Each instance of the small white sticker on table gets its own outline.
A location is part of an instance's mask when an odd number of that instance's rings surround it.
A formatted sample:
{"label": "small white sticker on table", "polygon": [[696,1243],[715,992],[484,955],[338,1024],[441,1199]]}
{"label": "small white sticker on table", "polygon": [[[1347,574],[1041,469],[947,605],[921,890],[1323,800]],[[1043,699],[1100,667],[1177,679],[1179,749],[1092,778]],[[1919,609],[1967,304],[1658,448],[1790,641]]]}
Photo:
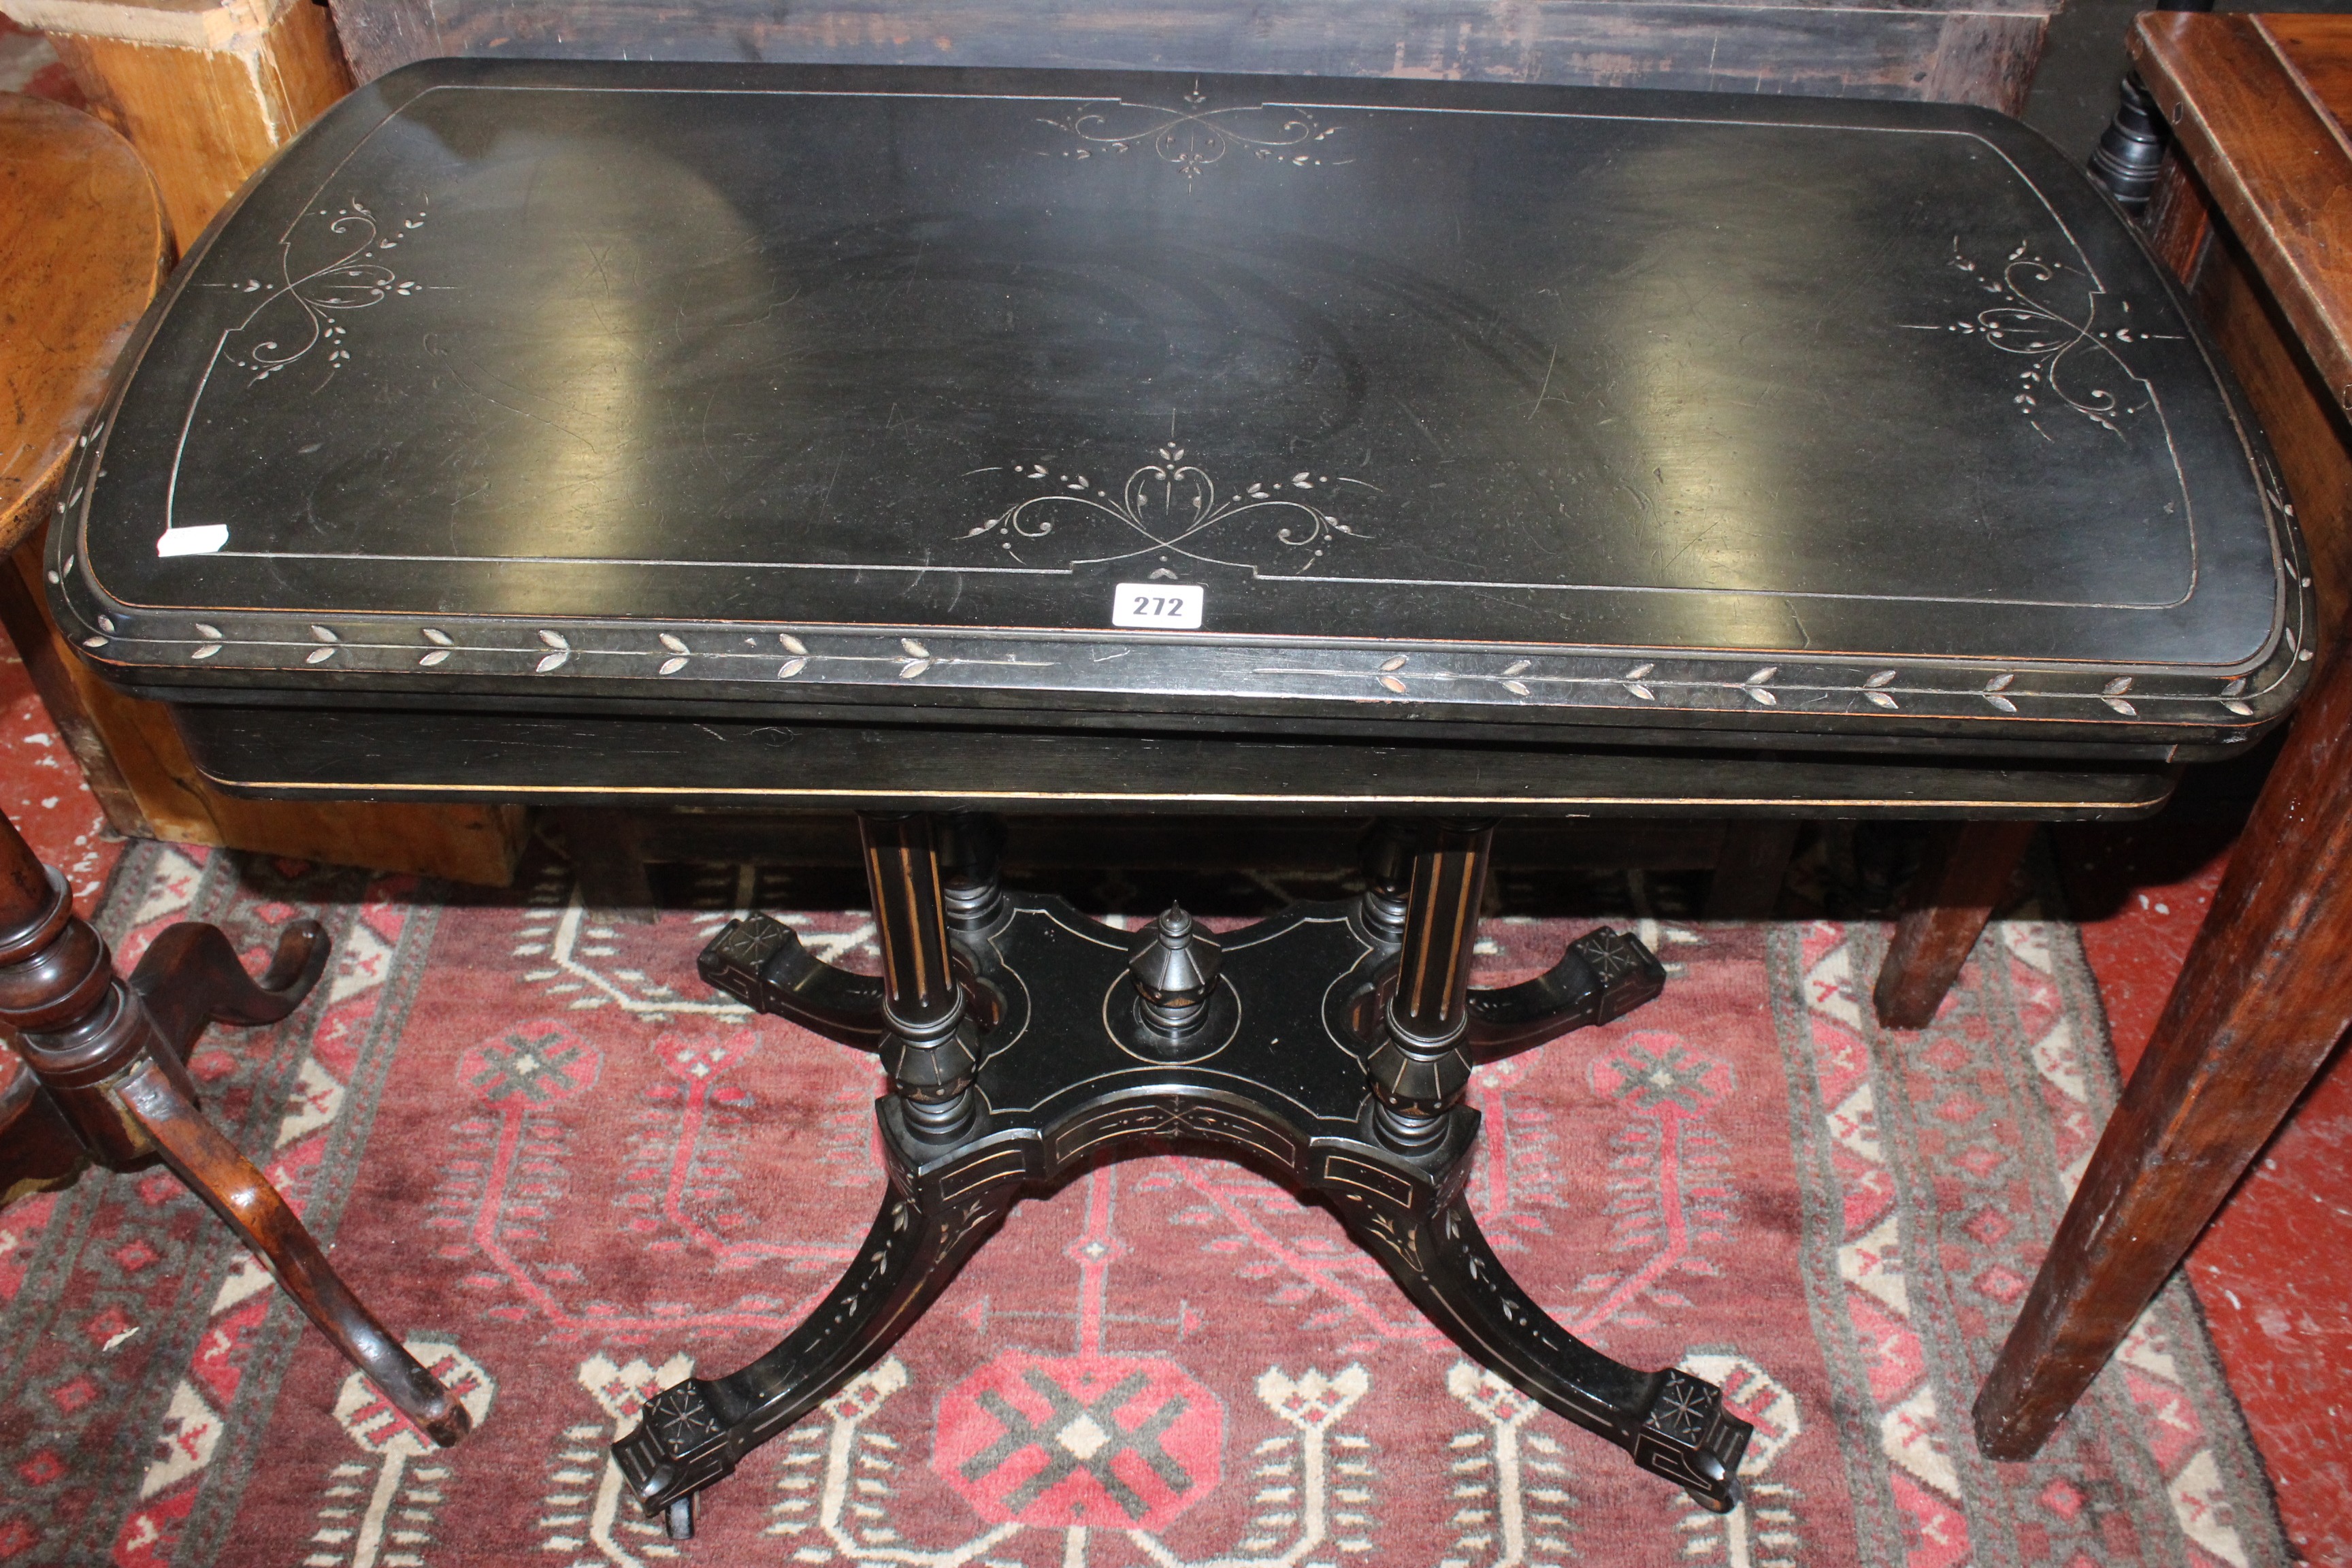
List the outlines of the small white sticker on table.
{"label": "small white sticker on table", "polygon": [[1120,628],[1197,629],[1202,626],[1206,594],[1202,585],[1190,584],[1127,583],[1116,586],[1110,624]]}

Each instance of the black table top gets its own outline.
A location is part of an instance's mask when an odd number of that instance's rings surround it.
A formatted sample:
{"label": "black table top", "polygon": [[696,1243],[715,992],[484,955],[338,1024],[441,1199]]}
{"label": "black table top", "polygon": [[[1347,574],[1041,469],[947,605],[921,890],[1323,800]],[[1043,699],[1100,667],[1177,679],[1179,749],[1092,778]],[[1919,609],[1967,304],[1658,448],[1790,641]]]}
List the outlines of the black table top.
{"label": "black table top", "polygon": [[103,671],[145,689],[661,710],[664,704],[1003,707],[1045,714],[1228,713],[1252,722],[1572,724],[2198,747],[2242,739],[2281,713],[2299,685],[2308,584],[2259,444],[2170,286],[2121,217],[2045,142],[1993,113],[1944,106],[1282,78],[429,61],[362,88],[281,156],[193,251],[108,410],[51,547],[60,620]]}

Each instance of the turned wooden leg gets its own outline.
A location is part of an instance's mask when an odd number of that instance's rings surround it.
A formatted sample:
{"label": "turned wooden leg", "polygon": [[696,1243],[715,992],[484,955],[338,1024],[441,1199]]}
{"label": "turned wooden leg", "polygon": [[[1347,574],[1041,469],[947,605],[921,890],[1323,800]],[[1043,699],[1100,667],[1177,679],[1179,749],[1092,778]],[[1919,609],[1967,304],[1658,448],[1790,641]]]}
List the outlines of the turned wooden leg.
{"label": "turned wooden leg", "polygon": [[1395,985],[1382,1016],[1381,1042],[1366,1063],[1375,1100],[1375,1125],[1384,1143],[1405,1153],[1426,1152],[1440,1142],[1449,1112],[1468,1083],[1469,979],[1479,915],[1491,858],[1492,819],[1437,823],[1433,841],[1412,855]]}
{"label": "turned wooden leg", "polygon": [[[226,939],[214,928],[181,924],[161,939],[133,984],[116,973],[105,942],[74,910],[65,881],[40,865],[11,824],[0,816],[0,1023],[16,1031],[22,1057],[38,1083],[11,1120],[54,1144],[57,1127],[64,1127],[89,1159],[116,1170],[137,1168],[160,1159],[218,1213],[345,1356],[374,1380],[386,1397],[442,1445],[457,1442],[470,1427],[469,1415],[375,1320],[330,1266],[315,1240],[262,1173],[201,1115],[184,1062],[187,1046],[207,1021],[266,1022],[286,1016],[323,969],[327,942],[316,922],[295,922],[259,984],[245,975]],[[148,1009],[147,993],[159,998],[163,1022]]]}
{"label": "turned wooden leg", "polygon": [[2157,180],[2168,136],[2154,100],[2136,70],[2126,74],[2118,84],[2118,105],[2088,161],[2090,173],[2125,211],[2136,218],[2144,214]]}
{"label": "turned wooden leg", "polygon": [[2105,1131],[2025,1302],[1973,1406],[1981,1448],[1999,1460],[2032,1457],[2096,1374],[2352,1024],[2352,644],[2339,643],[2317,677],[2252,814],[2153,1037]]}
{"label": "turned wooden leg", "polygon": [[931,1140],[952,1141],[968,1130],[977,1107],[971,1085],[979,1063],[978,1033],[960,977],[950,966],[945,899],[932,818],[927,815],[863,814],[859,822],[883,968],[879,1055],[912,1129]]}
{"label": "turned wooden leg", "polygon": [[1910,889],[1874,987],[1874,1001],[1880,1024],[1890,1028],[1921,1029],[1930,1023],[2007,889],[2037,825],[2029,821],[1978,820],[1941,826]]}
{"label": "turned wooden leg", "polygon": [[1798,826],[1794,818],[1738,819],[1727,823],[1706,898],[1706,919],[1719,921],[1756,921],[1771,919],[1793,852]]}

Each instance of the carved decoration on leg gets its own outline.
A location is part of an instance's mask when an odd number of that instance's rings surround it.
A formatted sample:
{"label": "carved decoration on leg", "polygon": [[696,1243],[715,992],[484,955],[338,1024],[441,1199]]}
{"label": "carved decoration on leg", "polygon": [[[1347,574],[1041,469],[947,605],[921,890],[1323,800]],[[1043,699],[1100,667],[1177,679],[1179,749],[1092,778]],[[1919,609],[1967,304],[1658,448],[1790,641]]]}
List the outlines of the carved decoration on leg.
{"label": "carved decoration on leg", "polygon": [[1425,1180],[1365,1179],[1357,1163],[1328,1171],[1317,1185],[1421,1309],[1482,1363],[1559,1414],[1624,1447],[1641,1467],[1679,1482],[1700,1505],[1719,1513],[1738,1505],[1736,1470],[1753,1428],[1723,1410],[1718,1389],[1678,1370],[1643,1374],[1582,1344],[1541,1310],[1493,1257],[1461,1196],[1478,1119],[1458,1103],[1474,1059],[1490,1059],[1538,1044],[1581,1024],[1606,1021],[1657,995],[1664,971],[1640,942],[1602,929],[1579,940],[1549,973],[1517,986],[1474,993],[1468,984],[1491,843],[1491,822],[1439,823],[1432,844],[1414,856],[1395,986],[1380,1016],[1380,1042],[1366,1061],[1374,1101],[1370,1121],[1379,1142],[1427,1173]]}
{"label": "carved decoration on leg", "polygon": [[784,1017],[827,1039],[869,1052],[879,1052],[884,1028],[881,1014],[882,990],[879,980],[833,966],[806,951],[793,930],[766,916],[757,915],[730,922],[700,952],[697,971],[706,983],[749,1004],[758,1012]]}
{"label": "carved decoration on leg", "polygon": [[[1375,835],[1368,895],[1344,902],[1296,904],[1268,920],[1211,938],[1179,907],[1139,933],[1091,920],[1058,899],[999,890],[992,846],[973,823],[877,816],[864,822],[884,971],[873,1007],[894,1089],[877,1105],[891,1192],[848,1274],[810,1319],[741,1372],[666,1389],[614,1451],[636,1501],[690,1534],[697,1494],[888,1350],[1025,1191],[1048,1187],[1096,1162],[1179,1146],[1230,1153],[1330,1203],[1423,1309],[1479,1360],[1554,1410],[1611,1440],[1712,1510],[1736,1505],[1735,1471],[1750,1433],[1709,1384],[1681,1372],[1639,1372],[1577,1342],[1512,1282],[1480,1237],[1460,1195],[1479,1116],[1457,1102],[1472,1058],[1498,1056],[1627,1011],[1658,994],[1664,973],[1639,942],[1605,930],[1590,932],[1537,980],[1485,993],[1466,985],[1489,839],[1486,824],[1438,824],[1416,850],[1405,827]],[[759,916],[724,931],[705,955],[704,973],[758,1008],[806,1021],[812,994],[843,986]]]}
{"label": "carved decoration on leg", "polygon": [[1628,1451],[1638,1467],[1680,1484],[1699,1506],[1720,1514],[1739,1503],[1737,1471],[1753,1426],[1724,1409],[1717,1387],[1676,1368],[1645,1373],[1605,1356],[1570,1334],[1526,1294],[1496,1258],[1476,1225],[1462,1192],[1476,1118],[1467,1111],[1450,1158],[1423,1184],[1326,1182],[1315,1189],[1332,1202],[1352,1232],[1423,1311],[1482,1363],[1563,1417]]}
{"label": "carved decoration on leg", "polygon": [[892,1185],[865,1241],[840,1282],[803,1323],[764,1355],[732,1374],[718,1379],[695,1378],[663,1391],[646,1405],[639,1426],[614,1444],[614,1458],[641,1510],[668,1515],[674,1537],[691,1533],[693,1495],[730,1473],[744,1455],[785,1429],[852,1376],[881,1357],[950,1282],[963,1261],[991,1236],[1018,1194],[1018,1173],[961,1188],[957,1177],[971,1174],[969,1161],[919,1177],[913,1173],[919,1144],[902,1137],[891,1150]]}
{"label": "carved decoration on leg", "polygon": [[1578,1027],[1607,1024],[1661,994],[1666,976],[1662,963],[1637,940],[1601,927],[1570,943],[1559,962],[1542,975],[1507,988],[1469,990],[1466,999],[1468,1021],[1464,1047],[1474,1065],[1496,1060],[1533,1047]]}

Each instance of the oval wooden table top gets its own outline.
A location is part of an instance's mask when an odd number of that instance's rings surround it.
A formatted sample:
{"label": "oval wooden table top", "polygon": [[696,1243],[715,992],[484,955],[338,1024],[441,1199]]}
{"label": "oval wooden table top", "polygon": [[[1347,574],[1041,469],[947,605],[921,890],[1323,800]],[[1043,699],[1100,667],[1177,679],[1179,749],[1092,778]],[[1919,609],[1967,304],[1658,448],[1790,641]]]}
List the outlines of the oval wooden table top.
{"label": "oval wooden table top", "polygon": [[160,285],[170,259],[168,234],[152,179],[131,145],[97,119],[62,105],[19,94],[0,94],[0,255],[9,259],[0,269],[0,549],[11,549],[33,529],[123,344]]}

